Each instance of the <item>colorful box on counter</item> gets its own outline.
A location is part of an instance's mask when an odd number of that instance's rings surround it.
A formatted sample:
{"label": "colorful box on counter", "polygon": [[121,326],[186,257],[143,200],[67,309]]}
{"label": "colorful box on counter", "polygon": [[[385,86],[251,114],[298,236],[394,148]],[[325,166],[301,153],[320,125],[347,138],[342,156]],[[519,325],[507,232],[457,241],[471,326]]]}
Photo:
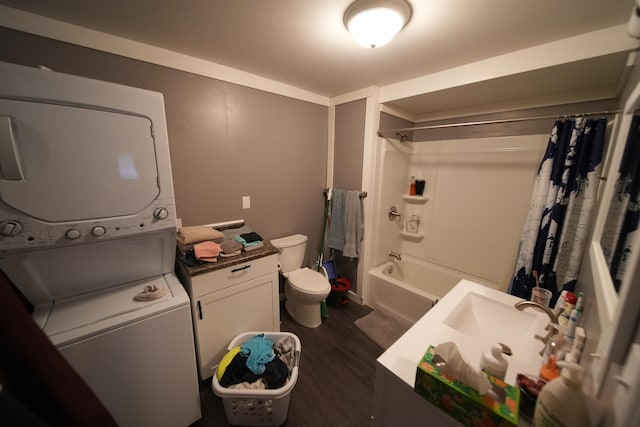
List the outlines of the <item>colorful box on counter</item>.
{"label": "colorful box on counter", "polygon": [[462,383],[451,380],[440,374],[440,370],[432,362],[434,354],[434,347],[430,346],[418,365],[414,389],[423,397],[447,413],[461,423],[467,426],[518,426],[518,412],[520,396],[520,390],[492,376],[488,377],[494,391],[499,396],[504,396],[504,403],[497,400],[487,395],[479,395],[477,391]]}

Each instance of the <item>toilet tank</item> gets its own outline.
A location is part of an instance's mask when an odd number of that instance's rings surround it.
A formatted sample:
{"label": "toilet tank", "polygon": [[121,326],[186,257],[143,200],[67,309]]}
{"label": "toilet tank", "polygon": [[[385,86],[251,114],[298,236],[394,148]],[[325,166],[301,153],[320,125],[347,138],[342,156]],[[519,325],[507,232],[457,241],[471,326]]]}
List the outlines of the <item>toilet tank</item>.
{"label": "toilet tank", "polygon": [[307,236],[298,234],[271,240],[271,244],[279,251],[278,260],[280,264],[280,271],[286,273],[300,268],[304,260],[306,250]]}

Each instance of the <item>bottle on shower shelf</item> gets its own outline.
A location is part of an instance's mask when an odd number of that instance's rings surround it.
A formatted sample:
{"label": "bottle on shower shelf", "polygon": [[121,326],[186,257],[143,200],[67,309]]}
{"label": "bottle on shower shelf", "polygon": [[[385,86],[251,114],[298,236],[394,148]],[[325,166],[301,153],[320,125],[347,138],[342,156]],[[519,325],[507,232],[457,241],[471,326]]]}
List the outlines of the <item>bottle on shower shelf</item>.
{"label": "bottle on shower shelf", "polygon": [[410,183],[409,195],[413,195],[412,196],[416,195],[416,187],[415,182],[416,184],[415,176],[411,176]]}

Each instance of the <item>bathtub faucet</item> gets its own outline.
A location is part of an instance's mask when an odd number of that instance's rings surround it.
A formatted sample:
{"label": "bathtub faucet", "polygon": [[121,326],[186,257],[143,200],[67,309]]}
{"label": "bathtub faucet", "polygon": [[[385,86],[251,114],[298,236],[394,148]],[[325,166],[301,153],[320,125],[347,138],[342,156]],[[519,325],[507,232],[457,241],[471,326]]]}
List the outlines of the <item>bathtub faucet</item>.
{"label": "bathtub faucet", "polygon": [[401,261],[401,254],[391,250],[388,253],[389,256],[396,258],[396,260]]}

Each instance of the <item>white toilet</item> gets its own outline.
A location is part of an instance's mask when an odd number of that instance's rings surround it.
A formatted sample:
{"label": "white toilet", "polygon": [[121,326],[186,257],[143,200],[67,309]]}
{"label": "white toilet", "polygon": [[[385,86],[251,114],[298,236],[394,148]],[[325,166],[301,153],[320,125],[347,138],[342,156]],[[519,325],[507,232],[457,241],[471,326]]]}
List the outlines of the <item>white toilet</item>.
{"label": "white toilet", "polygon": [[326,276],[319,272],[306,268],[300,268],[304,259],[308,236],[297,234],[272,240],[271,244],[280,251],[278,256],[281,272],[286,279],[285,288],[286,301],[285,306],[290,315],[301,325],[312,328],[320,326],[322,322],[321,315],[321,302],[330,294],[331,286]]}

